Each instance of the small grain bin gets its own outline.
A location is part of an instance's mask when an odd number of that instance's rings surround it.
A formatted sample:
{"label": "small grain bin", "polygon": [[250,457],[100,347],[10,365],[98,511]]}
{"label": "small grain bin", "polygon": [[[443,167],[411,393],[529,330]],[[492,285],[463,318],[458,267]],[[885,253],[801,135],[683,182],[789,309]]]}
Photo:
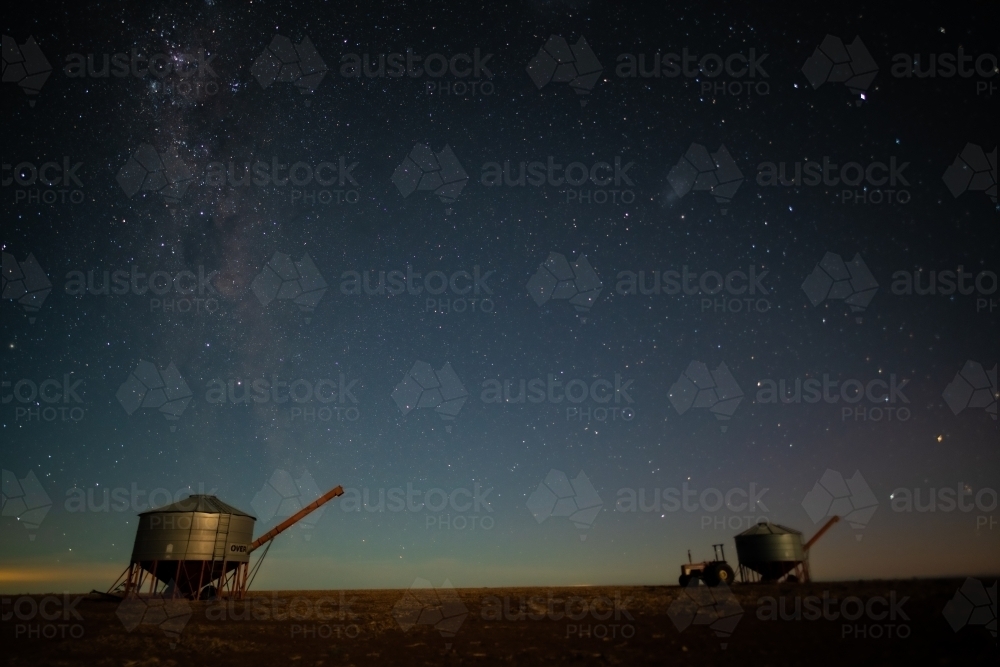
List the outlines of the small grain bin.
{"label": "small grain bin", "polygon": [[130,565],[132,572],[126,581],[126,594],[133,592],[139,593],[147,573],[152,576],[147,583],[151,591],[161,582],[167,587],[165,593],[171,597],[194,597],[206,588],[206,594],[216,592],[209,587],[220,589],[238,587],[245,576],[256,519],[211,495],[192,495],[177,502],[140,514]]}
{"label": "small grain bin", "polygon": [[775,581],[785,576],[805,560],[801,532],[778,524],[766,523],[759,523],[734,537],[741,577],[746,582],[750,576],[767,581]]}
{"label": "small grain bin", "polygon": [[779,524],[769,523],[758,523],[735,537],[740,576],[744,582],[809,581],[808,557],[810,548],[832,525],[839,521],[839,516],[834,516],[807,542],[803,545],[802,532]]}
{"label": "small grain bin", "polygon": [[[244,597],[252,577],[249,566],[250,555],[261,546],[268,545],[275,537],[330,500],[343,494],[343,488],[338,485],[254,541],[252,536],[256,519],[211,495],[192,495],[169,505],[141,513],[129,566],[109,590],[109,594],[132,596],[144,595],[174,598],[204,599],[219,596],[240,599]],[[254,567],[254,573],[264,559],[262,555]]]}

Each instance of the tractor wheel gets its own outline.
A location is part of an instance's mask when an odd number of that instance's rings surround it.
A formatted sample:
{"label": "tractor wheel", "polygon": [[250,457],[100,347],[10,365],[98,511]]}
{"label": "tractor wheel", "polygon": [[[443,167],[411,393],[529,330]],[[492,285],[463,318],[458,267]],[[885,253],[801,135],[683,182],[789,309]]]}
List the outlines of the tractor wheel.
{"label": "tractor wheel", "polygon": [[211,585],[203,587],[200,593],[199,600],[215,600],[217,597],[217,589]]}
{"label": "tractor wheel", "polygon": [[706,585],[713,587],[717,586],[720,582],[718,572],[719,567],[717,563],[713,563],[708,565],[705,569],[702,577]]}
{"label": "tractor wheel", "polygon": [[691,576],[683,574],[679,578],[679,585],[682,587],[687,587],[691,580]]}
{"label": "tractor wheel", "polygon": [[716,582],[714,585],[724,584],[730,586],[734,582],[735,576],[733,569],[728,564],[723,562],[718,564],[714,569],[714,573]]}

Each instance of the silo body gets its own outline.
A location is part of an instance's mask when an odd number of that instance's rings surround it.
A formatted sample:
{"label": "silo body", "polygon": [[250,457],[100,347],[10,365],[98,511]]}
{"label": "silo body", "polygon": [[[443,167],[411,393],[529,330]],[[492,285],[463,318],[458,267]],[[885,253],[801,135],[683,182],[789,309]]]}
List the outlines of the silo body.
{"label": "silo body", "polygon": [[140,516],[132,557],[133,561],[206,560],[227,560],[246,563],[249,559],[248,549],[253,540],[254,519],[247,516],[215,514],[200,512],[150,512]]}
{"label": "silo body", "polygon": [[805,560],[801,532],[776,524],[762,523],[754,526],[735,537],[738,561],[740,565],[759,573],[764,580],[776,580],[788,573]]}
{"label": "silo body", "polygon": [[140,514],[131,560],[163,583],[176,586],[181,594],[188,595],[249,561],[255,518],[221,501],[214,496],[194,495],[175,503]]}

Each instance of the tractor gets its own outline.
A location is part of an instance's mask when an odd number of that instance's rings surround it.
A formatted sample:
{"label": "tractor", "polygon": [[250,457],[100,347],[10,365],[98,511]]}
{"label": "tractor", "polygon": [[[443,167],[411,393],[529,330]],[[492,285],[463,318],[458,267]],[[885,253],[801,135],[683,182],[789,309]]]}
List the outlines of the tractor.
{"label": "tractor", "polygon": [[714,587],[723,584],[728,585],[732,584],[735,578],[734,572],[725,559],[723,543],[713,545],[714,560],[696,563],[692,562],[690,549],[688,551],[689,563],[681,565],[681,574],[679,578],[679,586],[686,587],[693,579],[701,579],[706,585]]}

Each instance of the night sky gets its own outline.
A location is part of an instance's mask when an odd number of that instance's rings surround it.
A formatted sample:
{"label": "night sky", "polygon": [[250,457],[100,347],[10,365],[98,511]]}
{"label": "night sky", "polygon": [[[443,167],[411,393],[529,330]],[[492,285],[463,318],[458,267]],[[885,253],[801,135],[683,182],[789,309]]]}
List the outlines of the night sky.
{"label": "night sky", "polygon": [[[908,4],[867,10],[730,6],[644,7],[605,2],[526,2],[503,5],[266,3],[219,2],[80,5],[63,10],[30,3],[4,15],[2,397],[0,591],[105,590],[128,564],[138,511],[191,493],[211,493],[258,518],[257,535],[276,524],[293,505],[339,484],[349,491],[310,522],[276,539],[255,588],[407,588],[416,577],[460,586],[673,583],[689,548],[697,561],[721,541],[734,563],[733,535],[764,519],[813,534],[837,506],[854,513],[820,540],[812,555],[813,576],[828,579],[995,574],[1000,537],[997,395],[996,8],[952,3],[914,13]],[[410,49],[432,72],[449,59],[454,73],[350,76],[353,53],[362,62]],[[836,401],[769,401],[768,386],[825,379]],[[793,177],[796,163],[832,164],[826,182],[768,185],[767,162]],[[630,53],[652,74],[654,59],[680,54],[680,76],[625,77]],[[412,511],[378,507],[379,492],[415,490]],[[754,70],[706,75],[717,62],[754,52]],[[926,73],[935,54],[935,76],[906,76],[905,53]],[[961,52],[968,76],[946,76],[946,62]],[[686,509],[662,500],[684,488],[696,491]],[[852,56],[823,68],[821,44]],[[30,78],[35,65],[32,37],[52,74]],[[906,293],[905,274],[925,288],[936,278],[935,294]],[[926,508],[930,494],[940,501],[933,511],[905,511],[907,495]],[[968,294],[946,288],[960,266]],[[741,492],[753,487],[760,501],[749,509]],[[645,502],[629,512],[629,488]],[[957,490],[965,509],[946,511]]]}

